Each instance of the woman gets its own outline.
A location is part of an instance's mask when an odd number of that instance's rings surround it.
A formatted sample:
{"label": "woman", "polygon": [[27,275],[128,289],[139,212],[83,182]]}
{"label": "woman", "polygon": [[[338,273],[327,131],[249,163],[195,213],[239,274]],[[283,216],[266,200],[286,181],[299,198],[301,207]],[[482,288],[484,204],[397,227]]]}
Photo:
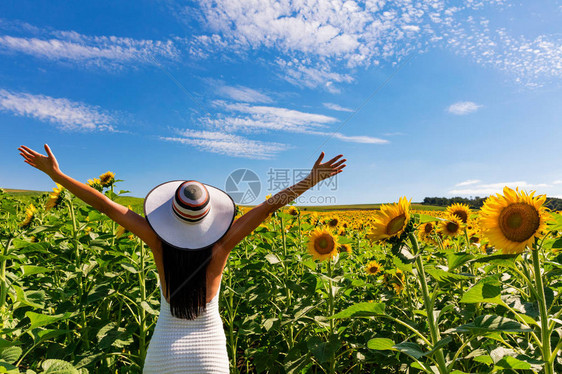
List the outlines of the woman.
{"label": "woman", "polygon": [[235,205],[230,196],[215,187],[195,181],[170,181],[157,186],[146,196],[144,208],[146,218],[111,200],[93,188],[66,175],[60,171],[58,163],[49,146],[45,144],[47,157],[25,146],[18,148],[26,163],[44,172],[55,182],[63,186],[82,200],[140,238],[153,252],[161,287],[161,311],[148,349],[143,373],[229,373],[229,367],[224,330],[218,309],[218,296],[222,274],[231,250],[279,208],[290,202],[321,181],[341,172],[346,165],[339,155],[322,164],[323,151],[315,163],[309,175],[298,183],[281,191],[234,221]]}

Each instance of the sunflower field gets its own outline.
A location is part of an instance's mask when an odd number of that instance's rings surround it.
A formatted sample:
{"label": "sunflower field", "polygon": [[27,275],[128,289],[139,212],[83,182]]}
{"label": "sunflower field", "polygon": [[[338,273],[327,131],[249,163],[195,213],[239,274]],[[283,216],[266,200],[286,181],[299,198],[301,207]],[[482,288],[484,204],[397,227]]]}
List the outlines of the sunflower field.
{"label": "sunflower field", "polygon": [[[310,212],[291,206],[278,210],[235,248],[225,269],[219,302],[233,373],[545,373],[562,373],[562,308],[559,301],[562,290],[562,215],[544,208],[545,196],[507,188],[502,193],[488,198],[480,211],[471,211],[466,205],[456,204],[443,211],[414,211],[407,197],[372,211]],[[0,190],[0,312],[2,316],[0,343],[0,373],[141,373],[144,358],[160,310],[158,278],[151,252],[140,240],[57,185],[51,193],[24,199]],[[114,174],[107,173],[88,182],[114,200],[128,191],[115,192]],[[142,205],[129,208],[142,214]],[[248,210],[239,208],[238,217]]]}

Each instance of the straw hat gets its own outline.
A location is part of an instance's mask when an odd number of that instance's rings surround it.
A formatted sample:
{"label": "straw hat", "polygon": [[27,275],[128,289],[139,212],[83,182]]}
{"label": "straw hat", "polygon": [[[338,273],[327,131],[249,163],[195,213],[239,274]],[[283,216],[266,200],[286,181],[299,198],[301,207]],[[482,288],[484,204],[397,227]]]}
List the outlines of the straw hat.
{"label": "straw hat", "polygon": [[192,180],[175,180],[160,184],[151,190],[147,195],[144,201],[144,211],[146,219],[152,228],[161,239],[171,245],[180,249],[191,250],[203,249],[215,243],[224,236],[232,224],[235,214],[235,204],[232,198],[225,192],[215,187]]}

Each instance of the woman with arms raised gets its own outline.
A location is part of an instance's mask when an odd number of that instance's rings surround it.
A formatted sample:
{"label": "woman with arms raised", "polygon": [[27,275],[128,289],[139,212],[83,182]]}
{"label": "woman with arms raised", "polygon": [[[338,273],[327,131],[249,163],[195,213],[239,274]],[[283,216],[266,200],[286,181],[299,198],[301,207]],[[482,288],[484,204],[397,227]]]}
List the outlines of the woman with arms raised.
{"label": "woman with arms raised", "polygon": [[137,236],[151,248],[158,272],[161,288],[161,311],[147,351],[143,373],[229,373],[229,367],[225,335],[218,308],[218,297],[223,272],[232,249],[278,209],[284,206],[321,181],[341,172],[346,165],[339,155],[322,164],[323,151],[315,163],[309,175],[298,183],[279,192],[234,221],[236,207],[231,197],[218,188],[192,180],[179,180],[162,183],[149,192],[144,201],[144,217],[113,201],[95,189],[64,174],[49,147],[45,145],[46,156],[22,145],[19,149],[26,163],[44,172],[55,182],[63,186],[76,196]]}

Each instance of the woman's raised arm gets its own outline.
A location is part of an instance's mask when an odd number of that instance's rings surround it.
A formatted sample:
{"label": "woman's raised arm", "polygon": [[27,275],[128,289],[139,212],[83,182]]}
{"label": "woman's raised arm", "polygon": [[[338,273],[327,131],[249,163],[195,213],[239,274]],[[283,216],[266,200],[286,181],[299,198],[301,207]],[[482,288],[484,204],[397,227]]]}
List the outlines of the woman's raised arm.
{"label": "woman's raised arm", "polygon": [[325,155],[323,151],[313,166],[309,175],[300,182],[277,193],[236,220],[223,238],[217,243],[226,254],[227,254],[241,241],[263,222],[272,213],[283,206],[294,200],[303,193],[321,181],[342,172],[342,170],[346,165],[344,163],[346,159],[337,160],[344,155],[339,155],[324,163],[320,163]]}
{"label": "woman's raised arm", "polygon": [[105,214],[111,219],[122,226],[129,231],[136,235],[142,240],[151,248],[155,250],[160,249],[160,240],[150,226],[144,217],[143,217],[124,206],[113,201],[95,189],[64,174],[60,169],[57,160],[47,144],[44,145],[47,156],[41,154],[23,145],[19,149],[26,163],[44,172],[55,182],[63,186],[76,196],[95,209]]}

